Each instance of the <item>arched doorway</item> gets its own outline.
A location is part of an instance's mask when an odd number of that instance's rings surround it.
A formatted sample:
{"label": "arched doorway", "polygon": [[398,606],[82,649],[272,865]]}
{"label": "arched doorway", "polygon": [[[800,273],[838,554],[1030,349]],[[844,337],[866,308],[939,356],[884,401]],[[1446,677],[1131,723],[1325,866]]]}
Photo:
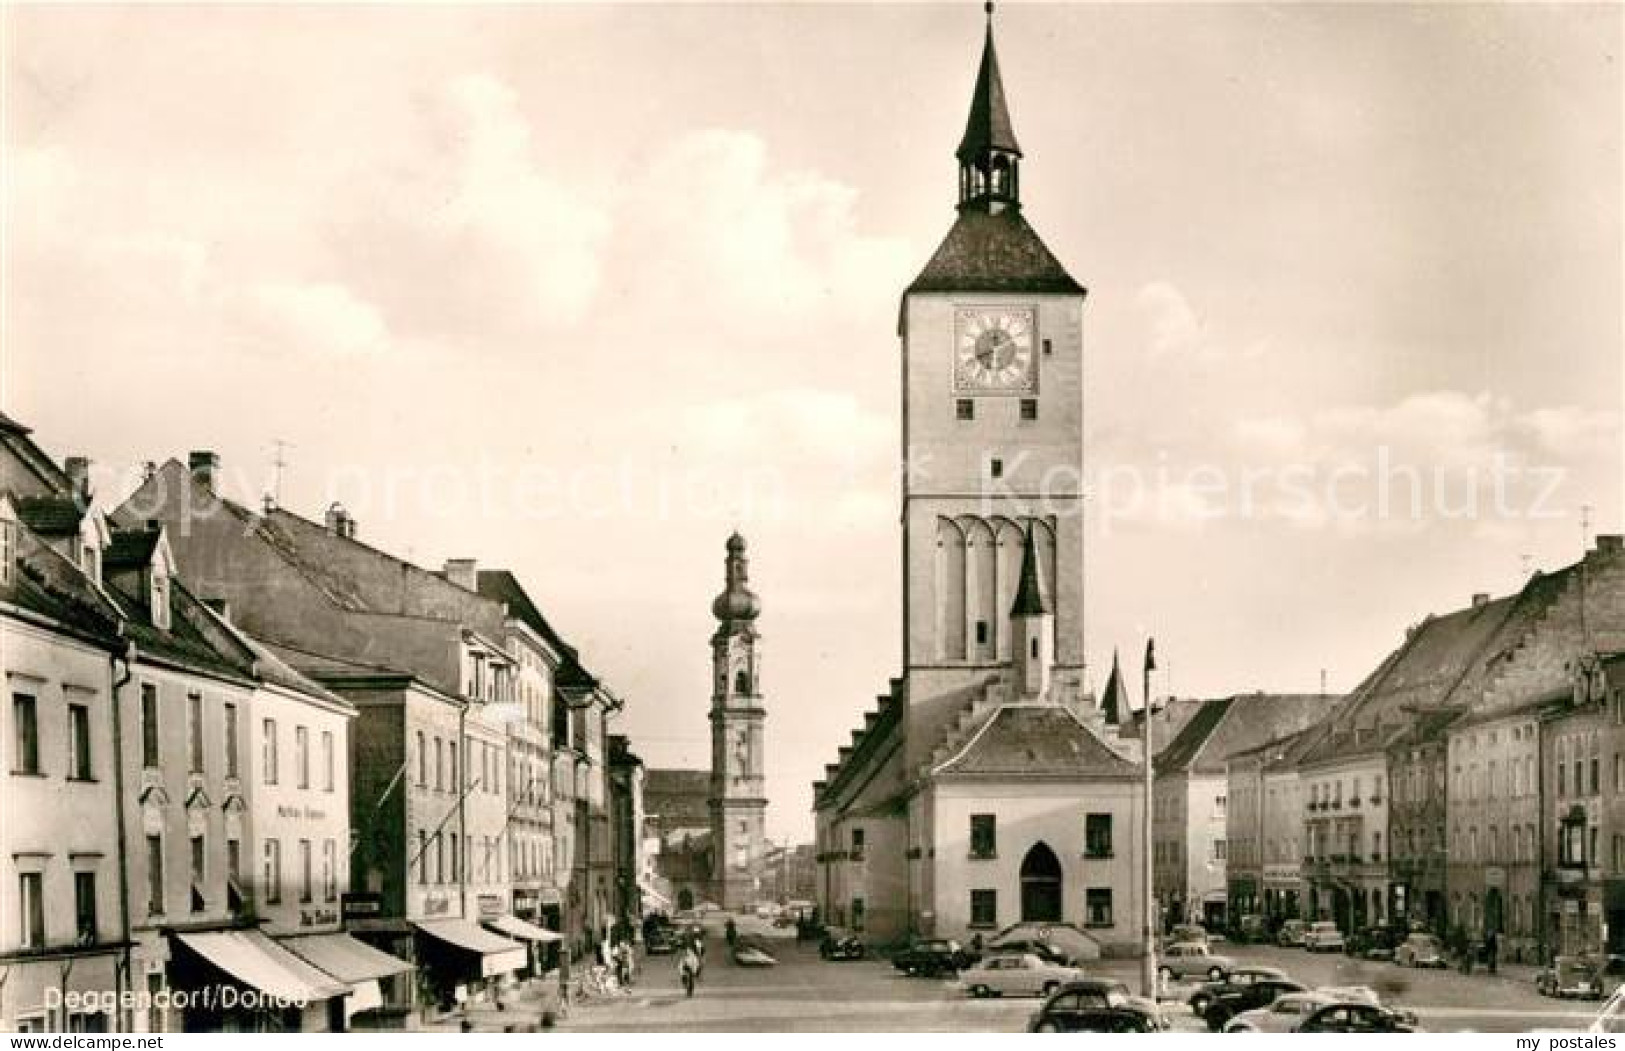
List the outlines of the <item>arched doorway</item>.
{"label": "arched doorway", "polygon": [[1039,842],[1028,851],[1020,867],[1021,891],[1021,917],[1024,922],[1059,922],[1062,918],[1062,870],[1058,857],[1045,843]]}
{"label": "arched doorway", "polygon": [[1502,894],[1499,888],[1492,888],[1487,891],[1484,904],[1484,934],[1491,933],[1500,934],[1505,930],[1504,907]]}

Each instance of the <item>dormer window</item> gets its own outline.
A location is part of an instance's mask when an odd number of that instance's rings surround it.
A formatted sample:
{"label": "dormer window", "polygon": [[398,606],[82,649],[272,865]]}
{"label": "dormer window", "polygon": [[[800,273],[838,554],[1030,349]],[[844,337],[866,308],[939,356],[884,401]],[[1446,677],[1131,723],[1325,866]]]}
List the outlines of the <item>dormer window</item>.
{"label": "dormer window", "polygon": [[170,606],[170,584],[167,574],[155,567],[151,575],[150,598],[151,618],[155,627],[168,631],[171,625]]}

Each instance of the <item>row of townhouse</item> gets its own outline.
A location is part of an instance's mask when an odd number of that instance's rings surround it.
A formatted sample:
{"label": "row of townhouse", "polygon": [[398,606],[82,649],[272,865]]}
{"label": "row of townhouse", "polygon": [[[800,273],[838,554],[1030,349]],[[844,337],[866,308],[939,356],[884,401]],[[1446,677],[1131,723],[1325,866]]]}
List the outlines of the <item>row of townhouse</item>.
{"label": "row of townhouse", "polygon": [[622,705],[544,618],[513,575],[459,560],[432,574],[360,543],[351,516],[335,505],[319,524],[270,505],[255,513],[216,493],[219,459],[205,452],[152,469],[139,489],[106,516],[93,509],[88,462],[74,457],[59,468],[15,421],[0,416],[0,662],[10,702],[0,708],[9,774],[0,820],[4,896],[17,904],[0,912],[0,1028],[91,1031],[292,1030],[399,1027],[538,976],[559,963],[561,945],[580,953],[641,914],[636,882],[618,873],[642,864],[613,850],[612,816],[642,811],[615,798],[641,789],[638,777],[611,778],[608,724]]}
{"label": "row of townhouse", "polygon": [[1494,935],[1504,957],[1532,961],[1575,952],[1617,952],[1625,947],[1625,541],[1605,534],[1582,560],[1553,573],[1536,573],[1517,593],[1499,598],[1478,594],[1467,607],[1427,619],[1409,630],[1403,643],[1319,724],[1231,754],[1227,763],[1231,852],[1228,891],[1232,915],[1332,919],[1346,930],[1391,922],[1479,940]]}

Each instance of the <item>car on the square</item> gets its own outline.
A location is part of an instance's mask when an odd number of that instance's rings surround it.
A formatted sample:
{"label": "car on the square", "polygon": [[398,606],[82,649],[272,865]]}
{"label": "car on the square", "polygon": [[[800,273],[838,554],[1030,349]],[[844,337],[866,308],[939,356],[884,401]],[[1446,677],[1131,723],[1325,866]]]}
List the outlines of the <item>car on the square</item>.
{"label": "car on the square", "polygon": [[1287,974],[1280,968],[1264,965],[1237,965],[1223,980],[1205,982],[1192,992],[1186,1001],[1195,1016],[1204,1017],[1208,1006],[1216,994],[1252,984],[1259,981],[1276,980],[1288,980]]}
{"label": "car on the square", "polygon": [[1448,963],[1445,957],[1442,943],[1438,937],[1429,933],[1415,932],[1408,935],[1395,950],[1393,960],[1399,966],[1415,968],[1446,968]]}
{"label": "car on the square", "polygon": [[1165,944],[1209,944],[1212,939],[1206,928],[1200,925],[1191,923],[1174,924],[1165,940]]}
{"label": "car on the square", "polygon": [[1292,1031],[1302,1033],[1416,1033],[1421,1031],[1415,1015],[1410,1012],[1357,1000],[1340,1000],[1321,1005],[1298,1024]]}
{"label": "car on the square", "polygon": [[1246,914],[1241,917],[1234,929],[1234,939],[1240,944],[1254,944],[1267,942],[1269,938],[1266,922],[1263,916],[1256,914]]}
{"label": "car on the square", "polygon": [[867,950],[863,941],[856,933],[840,927],[825,927],[820,943],[819,954],[825,960],[860,960],[865,958]]}
{"label": "car on the square", "polygon": [[1061,966],[1075,966],[1079,963],[1070,955],[1050,942],[1021,938],[1007,939],[991,947],[989,951],[1007,953],[1030,953],[1049,963]]}
{"label": "car on the square", "polygon": [[1341,952],[1345,947],[1345,939],[1333,921],[1316,921],[1310,924],[1303,937],[1303,947],[1309,952]]}
{"label": "car on the square", "polygon": [[1047,955],[1057,961],[1077,965],[1100,958],[1100,943],[1072,923],[1023,921],[1004,928],[987,941],[986,950],[991,951],[1019,951],[1034,951],[1032,947],[1041,945],[1042,951],[1038,955]]}
{"label": "car on the square", "polygon": [[1309,926],[1307,921],[1296,919],[1284,921],[1276,934],[1276,944],[1280,947],[1303,947],[1305,936]]}
{"label": "car on the square", "polygon": [[1050,963],[1031,953],[1011,953],[1001,952],[989,956],[960,972],[959,983],[972,997],[1031,995],[1048,996],[1070,982],[1080,981],[1085,977],[1079,969]]}
{"label": "car on the square", "polygon": [[1067,983],[1049,997],[1028,1022],[1028,1032],[1097,1032],[1108,1033],[1159,1032],[1168,1027],[1156,1005],[1145,999],[1131,996],[1123,982],[1101,979],[1084,979]]}
{"label": "car on the square", "polygon": [[893,968],[911,976],[935,977],[944,974],[952,974],[975,963],[980,958],[980,954],[960,946],[958,942],[948,939],[924,939],[916,942],[893,956]]}
{"label": "car on the square", "polygon": [[1215,993],[1203,1012],[1202,1016],[1209,1030],[1215,1032],[1223,1031],[1226,1024],[1235,1016],[1272,1004],[1283,995],[1307,992],[1307,988],[1300,983],[1287,979],[1264,979],[1247,984],[1228,987]]}
{"label": "car on the square", "polygon": [[1269,1005],[1238,1014],[1228,1020],[1222,1030],[1227,1033],[1284,1033],[1293,1031],[1304,1019],[1326,1004],[1333,1002],[1335,998],[1317,991],[1283,994]]}
{"label": "car on the square", "polygon": [[650,927],[645,938],[645,952],[650,955],[662,955],[675,953],[677,946],[676,932],[671,926],[664,924],[657,924]]}
{"label": "car on the square", "polygon": [[1551,966],[1543,969],[1537,974],[1535,982],[1537,993],[1549,997],[1600,1000],[1605,996],[1604,977],[1596,959],[1584,956],[1558,956]]}
{"label": "car on the square", "polygon": [[1368,927],[1356,932],[1346,939],[1344,948],[1347,954],[1358,958],[1376,961],[1392,960],[1398,945],[1403,941],[1406,935],[1399,929],[1382,925]]}
{"label": "car on the square", "polygon": [[1234,961],[1227,957],[1212,953],[1206,944],[1183,943],[1166,946],[1159,956],[1158,972],[1164,981],[1184,979],[1187,975],[1202,976],[1215,981],[1225,978],[1235,966]]}

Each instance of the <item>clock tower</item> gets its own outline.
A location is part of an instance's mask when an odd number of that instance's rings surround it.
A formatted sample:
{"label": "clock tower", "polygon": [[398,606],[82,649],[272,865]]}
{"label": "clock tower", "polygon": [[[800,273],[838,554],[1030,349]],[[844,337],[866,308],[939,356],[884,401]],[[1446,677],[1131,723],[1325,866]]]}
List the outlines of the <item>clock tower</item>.
{"label": "clock tower", "polygon": [[760,611],[760,601],[749,588],[745,539],[736,532],[726,541],[725,588],[711,607],[719,624],[711,640],[713,659],[713,695],[711,711],[712,758],[709,806],[713,848],[712,897],[724,909],[738,909],[758,901],[765,850],[764,721],[760,675],[760,638],[755,623]]}
{"label": "clock tower", "polygon": [[904,646],[906,696],[905,761],[916,772],[959,712],[997,680],[1009,682],[1026,657],[1028,627],[1017,602],[1025,573],[1053,608],[1053,658],[1034,703],[1079,704],[1083,687],[1083,308],[1086,292],[1046,247],[1026,218],[1022,189],[1023,152],[1014,132],[993,35],[991,3],[967,124],[957,150],[957,214],[946,237],[902,298],[899,322],[902,349]]}

